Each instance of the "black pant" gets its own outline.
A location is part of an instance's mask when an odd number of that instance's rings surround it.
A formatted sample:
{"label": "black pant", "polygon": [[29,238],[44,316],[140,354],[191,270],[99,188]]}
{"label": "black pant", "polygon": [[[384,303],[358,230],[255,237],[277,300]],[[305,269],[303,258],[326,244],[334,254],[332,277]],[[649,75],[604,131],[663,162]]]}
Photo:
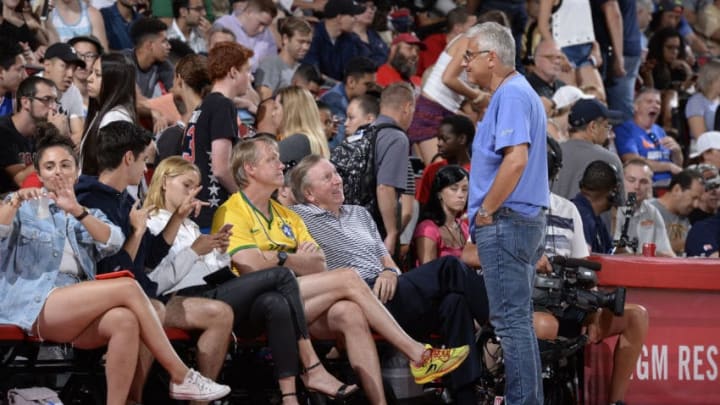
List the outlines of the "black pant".
{"label": "black pant", "polygon": [[450,374],[450,382],[453,389],[465,386],[475,381],[481,374],[480,354],[475,346],[474,319],[483,324],[487,322],[489,315],[488,301],[485,288],[484,279],[453,256],[446,256],[416,268],[400,276],[394,297],[385,305],[403,329],[413,336],[423,337],[440,330],[445,344],[451,347],[470,345],[470,353],[468,358],[457,370]]}
{"label": "black pant", "polygon": [[188,295],[220,300],[231,306],[234,312],[234,330],[239,337],[250,338],[256,337],[266,331],[279,379],[298,375],[299,367],[297,340],[309,337],[302,303],[296,278],[290,270],[284,267],[275,267],[246,274],[226,282],[214,288],[192,287],[179,291],[177,295]]}

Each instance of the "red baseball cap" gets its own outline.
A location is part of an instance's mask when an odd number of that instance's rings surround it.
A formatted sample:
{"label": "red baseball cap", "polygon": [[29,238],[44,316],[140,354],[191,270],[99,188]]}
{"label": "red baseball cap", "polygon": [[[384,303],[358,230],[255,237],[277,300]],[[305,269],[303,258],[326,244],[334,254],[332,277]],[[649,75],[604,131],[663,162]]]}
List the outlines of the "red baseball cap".
{"label": "red baseball cap", "polygon": [[426,45],[413,33],[400,33],[394,37],[392,41],[392,45],[395,45],[401,42],[404,42],[411,45],[418,45],[421,49],[425,49]]}

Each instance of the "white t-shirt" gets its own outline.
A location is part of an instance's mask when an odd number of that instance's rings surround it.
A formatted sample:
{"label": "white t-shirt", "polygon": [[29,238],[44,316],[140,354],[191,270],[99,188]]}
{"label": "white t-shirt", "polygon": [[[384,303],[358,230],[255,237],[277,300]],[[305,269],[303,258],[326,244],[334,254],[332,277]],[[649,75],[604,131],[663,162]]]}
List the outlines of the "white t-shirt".
{"label": "white t-shirt", "polygon": [[79,89],[74,84],[70,84],[72,85],[64,92],[60,98],[60,104],[68,117],[75,116],[85,120],[86,111],[84,106],[82,94],[81,94]]}
{"label": "white t-shirt", "polygon": [[547,214],[547,226],[545,244],[545,252],[547,256],[562,256],[578,258],[583,258],[589,256],[589,249],[584,237],[583,225],[582,220],[576,206],[570,201],[551,192],[550,197],[550,209]]}
{"label": "white t-shirt", "polygon": [[[635,211],[629,222],[628,233],[629,238],[638,238],[638,247],[636,254],[642,254],[642,247],[644,243],[655,243],[656,247],[656,252],[670,253],[672,250],[666,230],[665,223],[659,211],[647,200],[643,200],[641,204]],[[624,207],[617,210],[614,239],[619,239],[621,234],[624,223]]]}

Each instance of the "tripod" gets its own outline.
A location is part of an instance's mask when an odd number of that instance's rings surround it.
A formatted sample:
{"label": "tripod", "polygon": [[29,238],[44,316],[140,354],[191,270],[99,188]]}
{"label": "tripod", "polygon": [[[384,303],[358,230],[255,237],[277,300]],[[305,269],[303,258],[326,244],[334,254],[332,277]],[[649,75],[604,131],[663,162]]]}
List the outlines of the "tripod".
{"label": "tripod", "polygon": [[630,220],[634,214],[635,206],[637,199],[636,193],[632,192],[627,195],[628,196],[624,211],[623,210],[624,220],[620,237],[618,240],[613,241],[613,248],[610,254],[614,254],[618,248],[622,248],[629,249],[634,255],[637,251],[638,245],[638,238],[629,238],[628,231]]}

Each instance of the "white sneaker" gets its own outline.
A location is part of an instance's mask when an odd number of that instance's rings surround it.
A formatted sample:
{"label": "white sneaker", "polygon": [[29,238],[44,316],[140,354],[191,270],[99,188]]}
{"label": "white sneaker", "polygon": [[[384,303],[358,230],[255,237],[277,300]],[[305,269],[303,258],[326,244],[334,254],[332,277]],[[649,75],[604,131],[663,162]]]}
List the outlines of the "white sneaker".
{"label": "white sneaker", "polygon": [[208,401],[222,398],[229,394],[231,390],[229,386],[215,383],[215,382],[203,376],[195,370],[190,369],[181,384],[170,383],[169,395],[174,399],[183,400]]}

